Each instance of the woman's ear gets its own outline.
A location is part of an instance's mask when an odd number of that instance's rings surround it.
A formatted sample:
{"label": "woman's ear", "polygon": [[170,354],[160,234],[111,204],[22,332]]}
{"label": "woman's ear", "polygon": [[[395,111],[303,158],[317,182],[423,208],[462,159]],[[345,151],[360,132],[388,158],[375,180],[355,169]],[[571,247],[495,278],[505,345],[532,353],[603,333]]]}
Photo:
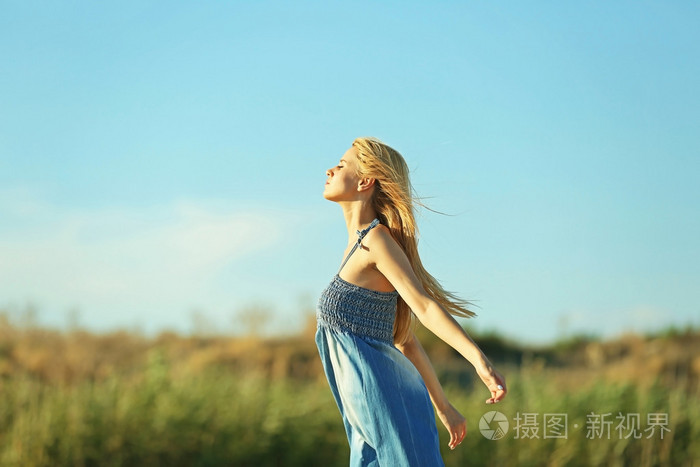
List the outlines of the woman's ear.
{"label": "woman's ear", "polygon": [[363,191],[371,189],[374,185],[375,183],[375,179],[373,178],[363,178],[358,182],[358,186],[357,191]]}

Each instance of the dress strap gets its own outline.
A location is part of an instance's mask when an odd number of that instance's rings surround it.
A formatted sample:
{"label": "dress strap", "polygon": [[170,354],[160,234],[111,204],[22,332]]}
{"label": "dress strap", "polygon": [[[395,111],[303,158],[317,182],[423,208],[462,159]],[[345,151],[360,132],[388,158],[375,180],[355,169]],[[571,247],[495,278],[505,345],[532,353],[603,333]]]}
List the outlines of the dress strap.
{"label": "dress strap", "polygon": [[344,260],[338,271],[338,275],[349,259],[352,254],[356,251],[356,249],[362,245],[362,241],[369,231],[381,222],[376,218],[375,218],[370,225],[366,228],[362,230],[357,230],[358,238],[357,242],[355,244]]}

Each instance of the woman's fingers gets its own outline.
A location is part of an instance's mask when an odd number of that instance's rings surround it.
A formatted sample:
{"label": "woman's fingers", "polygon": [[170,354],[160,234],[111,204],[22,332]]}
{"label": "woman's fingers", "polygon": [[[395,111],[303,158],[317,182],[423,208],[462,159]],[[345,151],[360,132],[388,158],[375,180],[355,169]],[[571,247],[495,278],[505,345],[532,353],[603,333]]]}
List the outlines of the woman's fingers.
{"label": "woman's fingers", "polygon": [[462,442],[466,435],[466,425],[462,425],[450,433],[451,437],[449,445],[450,449],[455,449]]}
{"label": "woman's fingers", "polygon": [[503,399],[507,393],[507,389],[504,377],[496,370],[492,370],[492,371],[488,378],[484,378],[484,382],[491,393],[491,397],[486,400],[486,404],[491,404],[496,403]]}
{"label": "woman's fingers", "polygon": [[448,444],[450,449],[454,449],[459,445],[466,434],[466,419],[450,404],[446,404],[448,405],[437,412],[441,420],[448,432],[450,437]]}
{"label": "woman's fingers", "polygon": [[497,383],[496,389],[492,392],[492,398],[494,402],[497,402],[501,400],[506,396],[507,390],[507,389],[505,385],[505,381],[502,377],[501,380],[498,385]]}

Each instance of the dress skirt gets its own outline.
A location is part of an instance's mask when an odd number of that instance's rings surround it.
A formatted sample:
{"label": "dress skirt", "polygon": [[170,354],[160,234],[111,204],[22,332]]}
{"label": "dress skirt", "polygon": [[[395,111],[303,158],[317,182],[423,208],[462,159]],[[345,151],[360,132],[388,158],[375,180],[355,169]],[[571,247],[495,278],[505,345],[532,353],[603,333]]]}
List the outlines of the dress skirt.
{"label": "dress skirt", "polygon": [[391,467],[406,466],[427,467],[444,465],[440,453],[434,412],[425,384],[413,364],[392,344],[368,337],[356,335],[319,324],[315,339],[330,387],[343,419],[351,451],[350,466],[384,466]]}

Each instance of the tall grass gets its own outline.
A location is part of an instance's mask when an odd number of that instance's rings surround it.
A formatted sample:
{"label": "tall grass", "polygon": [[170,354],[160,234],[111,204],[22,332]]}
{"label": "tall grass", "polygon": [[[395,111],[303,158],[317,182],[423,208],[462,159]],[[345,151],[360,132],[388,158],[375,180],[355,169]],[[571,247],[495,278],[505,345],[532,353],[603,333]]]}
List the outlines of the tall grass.
{"label": "tall grass", "polygon": [[[3,465],[45,466],[100,466],[147,465],[151,466],[208,465],[262,466],[347,465],[349,453],[339,413],[324,381],[269,380],[256,377],[246,378],[221,368],[189,373],[178,372],[155,350],[142,373],[130,378],[111,377],[100,381],[66,385],[49,385],[28,376],[6,379],[2,382],[0,404],[0,460]],[[546,372],[524,367],[520,372],[511,372],[510,395],[495,407],[483,404],[486,396],[479,386],[469,392],[455,386],[447,388],[453,403],[463,411],[469,422],[469,435],[456,451],[446,449],[447,433],[439,427],[446,465],[692,465],[700,456],[700,402],[696,394],[691,396],[682,390],[652,386],[644,388],[632,384],[608,385],[601,381],[582,391],[560,392]],[[670,432],[640,439],[620,439],[613,430],[611,439],[586,439],[586,415],[590,413],[641,413],[643,429],[647,412],[668,412]],[[479,433],[478,420],[489,410],[499,410],[510,420],[511,428],[503,439],[489,440]],[[542,416],[546,413],[567,413],[568,439],[542,439]],[[512,425],[517,413],[539,413],[539,439],[515,439]]]}
{"label": "tall grass", "polygon": [[[700,400],[697,393],[691,395],[683,388],[669,388],[659,384],[643,386],[631,382],[610,384],[600,379],[578,390],[566,390],[557,384],[553,372],[525,365],[520,371],[510,371],[508,397],[494,406],[486,406],[483,402],[487,396],[480,389],[463,395],[457,388],[451,387],[449,393],[459,408],[463,409],[469,422],[469,434],[458,451],[443,453],[447,465],[586,466],[590,465],[623,466],[629,465],[654,466],[659,465],[670,466],[695,465],[700,459],[700,446],[696,441],[700,436]],[[481,435],[478,421],[487,411],[497,410],[505,415],[510,425],[508,433],[502,439],[490,440]],[[566,414],[567,433],[564,438],[544,438],[544,414]],[[625,438],[628,432],[625,428],[621,433],[615,430],[618,414],[640,414],[642,439]],[[593,433],[590,440],[587,421],[590,414],[598,415],[609,414],[606,420],[612,420],[610,435]],[[668,413],[668,431],[661,437],[660,428],[648,431],[647,416],[651,413]],[[522,427],[526,413],[534,414],[537,437],[524,437],[525,431]],[[516,417],[520,418],[520,437],[516,439]],[[443,429],[444,443],[448,439]]]}
{"label": "tall grass", "polygon": [[[269,466],[348,465],[349,452],[340,415],[321,373],[309,335],[294,341],[277,341],[185,338],[169,335],[150,341],[128,334],[99,337],[83,333],[68,336],[44,331],[5,328],[0,331],[0,446],[0,464],[15,466]],[[438,370],[445,377],[447,394],[468,420],[468,436],[455,452],[447,449],[448,433],[438,424],[445,463],[449,466],[473,465],[574,466],[594,465],[695,466],[700,456],[700,400],[695,367],[679,364],[688,361],[697,363],[697,354],[690,349],[684,357],[676,348],[691,348],[686,344],[663,350],[675,341],[656,340],[641,346],[640,350],[651,346],[656,355],[670,355],[644,380],[634,370],[615,380],[608,370],[620,376],[626,367],[611,361],[609,351],[630,358],[629,351],[619,351],[620,344],[594,351],[589,362],[580,367],[547,364],[549,357],[526,357],[498,368],[508,377],[509,396],[496,406],[483,404],[488,395],[469,367],[454,373],[450,365],[439,363]],[[640,414],[642,431],[647,427],[646,418],[649,413],[668,413],[668,432],[638,439],[620,437],[612,425],[610,438],[587,438],[587,415],[592,414]],[[493,409],[505,414],[511,425],[503,439],[489,440],[479,432],[479,419]],[[543,438],[543,414],[567,414],[567,438]],[[517,414],[536,414],[539,437],[534,439],[516,438],[514,425]],[[694,343],[697,336],[684,336]],[[89,349],[80,356],[78,348]]]}
{"label": "tall grass", "polygon": [[319,383],[301,383],[283,380],[273,383],[256,377],[246,378],[220,368],[188,373],[178,372],[154,350],[143,373],[130,378],[114,376],[95,383],[87,381],[70,385],[48,385],[32,377],[5,378],[0,387],[3,396],[0,400],[0,461],[4,465],[40,466],[104,466],[143,465],[156,466],[199,465],[310,465],[318,462],[329,465],[345,457],[345,439],[329,391]]}

